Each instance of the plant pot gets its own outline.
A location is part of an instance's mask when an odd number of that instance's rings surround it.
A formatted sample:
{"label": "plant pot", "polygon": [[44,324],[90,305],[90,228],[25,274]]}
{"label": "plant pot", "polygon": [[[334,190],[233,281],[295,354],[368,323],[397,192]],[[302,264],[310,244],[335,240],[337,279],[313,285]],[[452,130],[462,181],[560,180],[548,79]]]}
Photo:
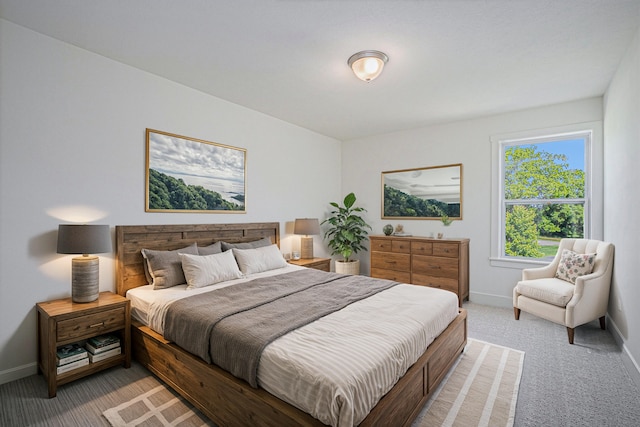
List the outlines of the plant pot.
{"label": "plant pot", "polygon": [[346,262],[340,260],[336,260],[335,263],[335,273],[354,275],[359,275],[360,267],[360,260],[353,260]]}

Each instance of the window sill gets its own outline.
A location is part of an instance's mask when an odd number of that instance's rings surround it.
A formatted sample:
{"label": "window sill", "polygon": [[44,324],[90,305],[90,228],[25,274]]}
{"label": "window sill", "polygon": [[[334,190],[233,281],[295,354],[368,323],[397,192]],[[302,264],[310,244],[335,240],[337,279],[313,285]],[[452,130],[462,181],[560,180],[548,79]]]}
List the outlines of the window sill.
{"label": "window sill", "polygon": [[535,268],[545,266],[549,264],[553,258],[549,259],[530,260],[524,259],[515,259],[494,257],[490,257],[490,263],[492,267],[508,268],[515,269]]}

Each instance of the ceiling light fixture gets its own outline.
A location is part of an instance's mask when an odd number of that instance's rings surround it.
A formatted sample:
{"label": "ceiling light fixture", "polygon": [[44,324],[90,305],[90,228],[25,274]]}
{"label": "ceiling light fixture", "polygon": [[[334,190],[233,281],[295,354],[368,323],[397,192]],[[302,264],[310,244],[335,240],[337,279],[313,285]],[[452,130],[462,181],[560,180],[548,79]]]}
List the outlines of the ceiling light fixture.
{"label": "ceiling light fixture", "polygon": [[368,83],[378,77],[381,73],[385,64],[388,62],[388,56],[380,51],[370,50],[365,50],[352,55],[348,60],[348,64],[358,78]]}

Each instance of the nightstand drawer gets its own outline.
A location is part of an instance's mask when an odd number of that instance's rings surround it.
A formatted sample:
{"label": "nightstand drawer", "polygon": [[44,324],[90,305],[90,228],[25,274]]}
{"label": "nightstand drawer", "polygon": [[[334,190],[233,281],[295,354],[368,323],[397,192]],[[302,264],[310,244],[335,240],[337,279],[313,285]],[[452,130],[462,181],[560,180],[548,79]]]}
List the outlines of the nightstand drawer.
{"label": "nightstand drawer", "polygon": [[76,339],[80,339],[87,336],[94,336],[105,330],[113,330],[125,327],[126,319],[125,306],[94,313],[89,315],[81,316],[59,321],[57,324],[56,337],[57,341],[63,341]]}

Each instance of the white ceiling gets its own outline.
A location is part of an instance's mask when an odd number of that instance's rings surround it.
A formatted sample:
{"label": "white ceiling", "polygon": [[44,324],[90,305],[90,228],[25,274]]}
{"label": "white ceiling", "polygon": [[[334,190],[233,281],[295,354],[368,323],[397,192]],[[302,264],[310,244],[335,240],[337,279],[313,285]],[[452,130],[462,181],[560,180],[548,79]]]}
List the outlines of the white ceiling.
{"label": "white ceiling", "polygon": [[[215,96],[317,132],[343,140],[602,95],[640,24],[640,0],[232,0],[0,0],[0,17],[14,23]],[[345,63],[354,52],[368,49],[382,50],[391,58],[380,78],[368,84],[357,80]]]}

